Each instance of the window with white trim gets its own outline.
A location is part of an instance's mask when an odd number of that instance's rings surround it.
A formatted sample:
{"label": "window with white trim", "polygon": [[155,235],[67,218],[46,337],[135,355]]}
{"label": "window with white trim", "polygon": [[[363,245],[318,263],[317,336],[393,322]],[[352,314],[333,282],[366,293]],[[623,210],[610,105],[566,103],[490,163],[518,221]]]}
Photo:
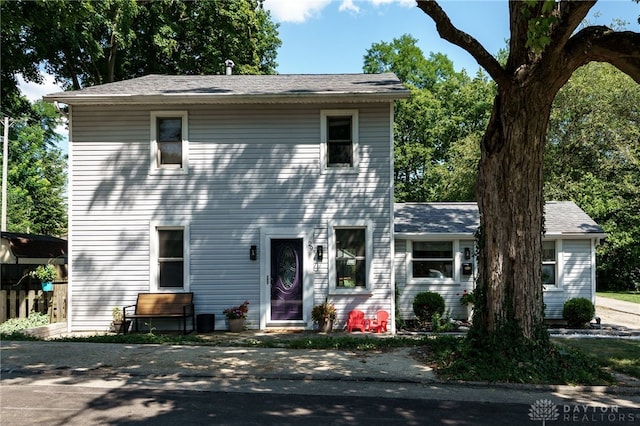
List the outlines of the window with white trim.
{"label": "window with white trim", "polygon": [[151,113],[151,169],[155,171],[164,171],[169,170],[183,173],[187,171],[188,157],[188,126],[187,122],[188,115],[186,111],[159,111]]}
{"label": "window with white trim", "polygon": [[353,171],[357,169],[359,156],[358,151],[358,110],[323,110],[321,113],[321,165],[323,170],[338,171]]}
{"label": "window with white trim", "polygon": [[188,290],[188,252],[189,230],[188,226],[164,225],[152,224],[151,272],[151,289],[157,291],[165,290],[170,291]]}
{"label": "window with white trim", "polygon": [[557,272],[556,241],[552,240],[553,241],[543,241],[542,246],[542,281],[544,286],[557,286]]}
{"label": "window with white trim", "polygon": [[329,249],[329,270],[330,288],[338,292],[347,292],[352,291],[357,292],[369,290],[371,286],[371,255],[373,251],[373,245],[372,224],[368,221],[359,221],[355,223],[347,221],[330,222]]}
{"label": "window with white trim", "polygon": [[336,246],[335,269],[336,267],[336,287],[366,287],[367,282],[366,277],[366,233],[364,228],[339,228],[335,230]]}
{"label": "window with white trim", "polygon": [[411,254],[412,264],[412,274],[413,278],[429,278],[438,279],[453,278],[454,270],[454,249],[452,241],[413,241]]}

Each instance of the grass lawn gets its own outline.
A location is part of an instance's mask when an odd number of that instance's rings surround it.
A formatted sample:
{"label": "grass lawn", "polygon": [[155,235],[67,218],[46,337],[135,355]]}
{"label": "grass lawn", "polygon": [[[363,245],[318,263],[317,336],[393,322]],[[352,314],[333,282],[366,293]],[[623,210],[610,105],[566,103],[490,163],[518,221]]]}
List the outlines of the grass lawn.
{"label": "grass lawn", "polygon": [[628,292],[596,292],[597,297],[602,297],[614,299],[629,302],[640,304],[640,293],[638,292],[626,291]]}
{"label": "grass lawn", "polygon": [[640,379],[640,340],[613,339],[601,338],[585,338],[577,339],[553,338],[552,341],[578,349],[586,354],[593,356],[605,365],[615,371],[629,375]]}

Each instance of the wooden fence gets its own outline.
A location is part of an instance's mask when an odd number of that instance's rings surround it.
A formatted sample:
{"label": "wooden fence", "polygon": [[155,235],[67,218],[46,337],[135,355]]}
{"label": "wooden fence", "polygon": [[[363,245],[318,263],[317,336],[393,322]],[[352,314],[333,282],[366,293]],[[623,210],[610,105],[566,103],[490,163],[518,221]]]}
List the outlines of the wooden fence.
{"label": "wooden fence", "polygon": [[49,315],[50,323],[65,322],[67,317],[67,286],[65,282],[64,284],[54,284],[53,292],[44,292],[41,290],[32,290],[28,291],[22,290],[0,290],[0,324],[11,318],[27,318],[31,312],[39,312]]}

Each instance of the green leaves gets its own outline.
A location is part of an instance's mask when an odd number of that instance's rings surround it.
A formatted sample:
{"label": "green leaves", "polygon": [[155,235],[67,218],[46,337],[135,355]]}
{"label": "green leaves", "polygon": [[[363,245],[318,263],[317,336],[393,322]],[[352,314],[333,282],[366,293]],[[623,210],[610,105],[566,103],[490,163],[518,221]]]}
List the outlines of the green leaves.
{"label": "green leaves", "polygon": [[545,181],[545,195],[547,199],[566,199],[574,201],[605,229],[608,235],[606,243],[598,248],[598,285],[603,288],[630,288],[633,270],[640,267],[640,248],[637,243],[640,239],[640,160],[640,114],[640,87],[630,78],[608,64],[592,63],[576,71],[572,77],[556,97],[550,119],[544,165]]}
{"label": "green leaves", "polygon": [[[223,60],[232,59],[237,64],[234,73],[270,74],[276,71],[276,51],[281,43],[278,38],[277,25],[271,21],[269,12],[260,8],[256,0],[200,1],[176,0],[161,0],[150,2],[138,2],[134,0],[69,1],[61,0],[2,2],[3,21],[2,40],[12,40],[11,47],[3,51],[3,63],[10,63],[9,70],[2,69],[3,86],[11,82],[16,72],[22,73],[28,81],[38,81],[41,65],[68,87],[78,88],[155,73],[176,74],[219,74],[224,72]],[[17,85],[13,82],[10,86],[14,91]],[[5,26],[5,16],[11,17]]]}
{"label": "green leaves", "polygon": [[551,33],[554,25],[559,21],[556,12],[556,0],[550,0],[541,1],[537,0],[527,0],[523,3],[528,7],[523,10],[523,18],[528,20],[527,37],[526,47],[530,48],[534,51],[538,53],[542,52],[551,42]]}
{"label": "green leaves", "polygon": [[451,61],[442,53],[431,53],[427,59],[416,45],[417,40],[407,34],[389,43],[374,43],[365,56],[364,72],[393,71],[413,92],[409,99],[396,102],[395,111],[395,193],[397,201],[438,201],[451,200],[468,201],[473,199],[481,134],[487,123],[495,90],[493,83],[481,71],[472,79],[464,71],[456,72]]}
{"label": "green leaves", "polygon": [[33,106],[33,118],[25,121],[17,122],[11,126],[9,137],[8,182],[7,204],[8,208],[7,223],[9,231],[57,235],[65,234],[67,226],[67,218],[64,192],[66,181],[66,161],[61,151],[56,145],[60,137],[55,133],[54,128],[59,123],[57,114],[52,105],[40,102]]}

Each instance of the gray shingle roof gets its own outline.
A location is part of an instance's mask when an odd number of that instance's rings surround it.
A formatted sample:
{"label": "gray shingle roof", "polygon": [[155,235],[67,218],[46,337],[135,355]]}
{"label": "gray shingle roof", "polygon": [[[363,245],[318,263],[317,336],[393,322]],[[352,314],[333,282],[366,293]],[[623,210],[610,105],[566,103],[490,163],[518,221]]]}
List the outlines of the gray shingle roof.
{"label": "gray shingle roof", "polygon": [[[395,222],[394,229],[396,233],[447,234],[473,234],[479,225],[479,217],[477,203],[396,203],[394,207],[395,213]],[[545,204],[545,226],[547,235],[580,234],[604,234],[604,230],[573,202],[566,201],[562,202],[553,201]]]}
{"label": "gray shingle roof", "polygon": [[124,102],[148,102],[151,98],[173,100],[181,98],[215,101],[231,101],[235,99],[286,98],[290,99],[296,97],[301,98],[339,96],[349,96],[391,99],[408,97],[409,92],[392,72],[380,74],[340,74],[258,75],[183,75],[179,76],[161,75],[152,75],[85,88],[80,90],[54,93],[45,96],[45,100],[55,100],[71,104],[76,103],[103,102],[106,100]]}

